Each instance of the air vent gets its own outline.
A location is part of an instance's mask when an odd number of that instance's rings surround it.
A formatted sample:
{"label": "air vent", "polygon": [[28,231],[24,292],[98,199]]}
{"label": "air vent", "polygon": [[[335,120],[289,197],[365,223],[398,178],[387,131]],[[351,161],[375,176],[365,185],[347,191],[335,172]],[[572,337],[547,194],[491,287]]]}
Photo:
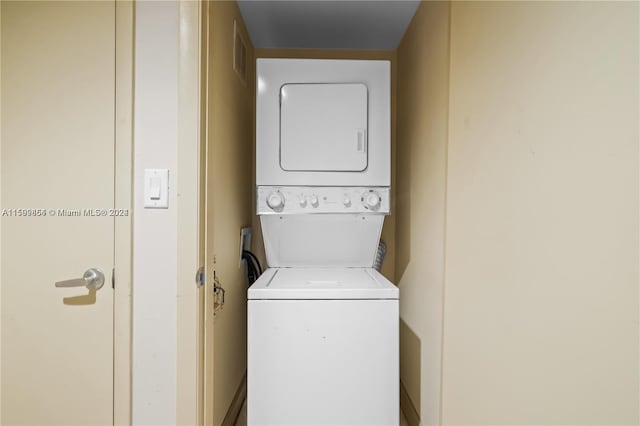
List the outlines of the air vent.
{"label": "air vent", "polygon": [[246,84],[247,72],[247,51],[246,44],[243,37],[239,31],[237,21],[234,20],[234,46],[233,50],[234,58],[234,69],[242,82]]}

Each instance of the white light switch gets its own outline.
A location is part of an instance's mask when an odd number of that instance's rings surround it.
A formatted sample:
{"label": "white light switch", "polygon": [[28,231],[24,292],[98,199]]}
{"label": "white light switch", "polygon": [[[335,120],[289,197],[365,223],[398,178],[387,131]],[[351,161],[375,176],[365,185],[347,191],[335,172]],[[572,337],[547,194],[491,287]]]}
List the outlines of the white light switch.
{"label": "white light switch", "polygon": [[168,208],[168,203],[169,173],[168,169],[145,169],[144,174],[144,208]]}
{"label": "white light switch", "polygon": [[150,180],[150,186],[149,191],[151,201],[152,200],[160,200],[161,194],[161,181],[160,177],[156,176],[152,176]]}

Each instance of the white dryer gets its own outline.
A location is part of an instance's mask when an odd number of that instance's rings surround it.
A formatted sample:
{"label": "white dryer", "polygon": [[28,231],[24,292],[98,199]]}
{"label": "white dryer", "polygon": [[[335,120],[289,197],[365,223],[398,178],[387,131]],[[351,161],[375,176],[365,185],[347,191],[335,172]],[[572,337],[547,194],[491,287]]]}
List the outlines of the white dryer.
{"label": "white dryer", "polygon": [[256,133],[256,185],[261,186],[268,185],[291,186],[390,186],[390,138],[391,94],[389,61],[280,59],[257,59]]}
{"label": "white dryer", "polygon": [[259,59],[257,65],[257,212],[260,217],[269,269],[248,290],[248,361],[247,416],[249,425],[395,425],[399,423],[399,338],[398,289],[373,268],[384,218],[390,210],[390,65],[385,61]]}

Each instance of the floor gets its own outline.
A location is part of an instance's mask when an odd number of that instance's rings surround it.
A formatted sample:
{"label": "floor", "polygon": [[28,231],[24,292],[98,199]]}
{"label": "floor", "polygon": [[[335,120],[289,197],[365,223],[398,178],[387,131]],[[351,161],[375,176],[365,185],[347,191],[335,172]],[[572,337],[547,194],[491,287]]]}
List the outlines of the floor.
{"label": "floor", "polygon": [[[243,404],[242,408],[237,419],[236,420],[235,425],[238,426],[246,426],[247,424],[247,416],[246,399]],[[408,426],[408,423],[405,417],[403,412],[401,410],[401,413],[400,426]]]}

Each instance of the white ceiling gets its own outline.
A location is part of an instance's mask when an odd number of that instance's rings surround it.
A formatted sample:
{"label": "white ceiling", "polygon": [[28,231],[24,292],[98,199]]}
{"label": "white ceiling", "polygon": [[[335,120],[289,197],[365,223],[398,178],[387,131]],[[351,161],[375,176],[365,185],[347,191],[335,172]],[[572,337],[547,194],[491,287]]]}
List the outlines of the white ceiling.
{"label": "white ceiling", "polygon": [[257,48],[289,48],[391,50],[395,49],[400,41],[420,2],[416,0],[357,1],[351,0],[334,1],[326,0],[271,1],[267,0],[255,1],[239,0],[238,4],[253,44]]}

